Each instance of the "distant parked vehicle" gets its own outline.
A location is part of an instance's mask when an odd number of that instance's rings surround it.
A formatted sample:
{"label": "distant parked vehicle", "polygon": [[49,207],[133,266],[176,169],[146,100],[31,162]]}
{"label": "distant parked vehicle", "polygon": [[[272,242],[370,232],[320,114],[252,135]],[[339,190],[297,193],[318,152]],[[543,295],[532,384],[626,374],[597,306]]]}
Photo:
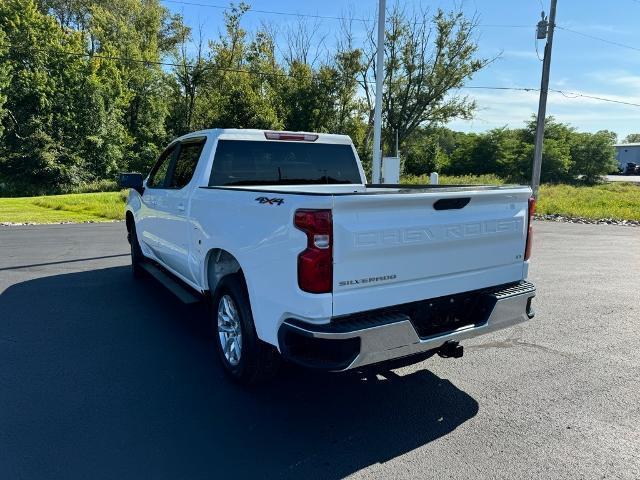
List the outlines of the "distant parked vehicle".
{"label": "distant parked vehicle", "polygon": [[635,163],[626,163],[626,168],[624,172],[624,175],[640,175],[640,165]]}

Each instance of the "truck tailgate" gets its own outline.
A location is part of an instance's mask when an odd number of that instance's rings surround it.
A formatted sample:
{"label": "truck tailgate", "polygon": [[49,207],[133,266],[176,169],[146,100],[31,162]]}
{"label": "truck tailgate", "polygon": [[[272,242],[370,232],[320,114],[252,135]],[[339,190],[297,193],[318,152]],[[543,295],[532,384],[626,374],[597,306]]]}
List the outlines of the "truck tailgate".
{"label": "truck tailgate", "polygon": [[371,194],[335,195],[333,213],[334,256],[333,315],[341,315],[457,293],[518,281],[522,279],[528,210],[528,202],[531,192],[528,186],[490,190],[434,191],[409,191]]}

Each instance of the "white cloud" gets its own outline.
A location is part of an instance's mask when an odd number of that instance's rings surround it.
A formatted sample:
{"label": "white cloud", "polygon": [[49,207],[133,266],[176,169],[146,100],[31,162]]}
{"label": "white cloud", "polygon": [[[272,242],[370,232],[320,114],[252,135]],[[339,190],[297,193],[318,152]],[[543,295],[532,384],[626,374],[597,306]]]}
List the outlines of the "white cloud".
{"label": "white cloud", "polygon": [[[640,92],[640,75],[636,75],[625,70],[619,69],[611,69],[609,70],[602,70],[588,73],[587,76],[595,81],[604,85],[610,85],[618,87],[625,87],[629,91]],[[620,90],[620,88],[616,88],[616,90]]]}

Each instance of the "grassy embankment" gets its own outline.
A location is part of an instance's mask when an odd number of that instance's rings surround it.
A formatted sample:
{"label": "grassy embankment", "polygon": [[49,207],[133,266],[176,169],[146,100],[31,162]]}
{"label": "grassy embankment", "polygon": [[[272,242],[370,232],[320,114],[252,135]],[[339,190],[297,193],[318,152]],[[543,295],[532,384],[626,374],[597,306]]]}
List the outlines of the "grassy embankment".
{"label": "grassy embankment", "polygon": [[102,193],[92,193],[72,194],[32,197],[0,198],[0,223],[6,222],[15,223],[47,223],[70,222],[105,221],[117,220],[122,219],[127,192],[104,192]]}
{"label": "grassy embankment", "polygon": [[[126,192],[105,192],[33,197],[11,198],[0,198],[0,223],[43,223],[105,221],[122,219]],[[620,183],[612,183],[594,186],[542,185],[537,210],[538,214],[558,214],[568,217],[580,217],[594,219],[610,218],[618,220],[640,220],[640,186]],[[441,184],[491,184],[504,183],[499,178],[491,175],[484,176],[440,177]],[[402,183],[428,183],[428,177],[406,177]]]}
{"label": "grassy embankment", "polygon": [[557,214],[567,217],[581,217],[591,219],[631,220],[640,221],[640,184],[609,183],[590,187],[577,187],[566,185],[543,185],[540,190],[537,214]]}
{"label": "grassy embankment", "polygon": [[[536,212],[541,215],[550,214],[557,214],[567,217],[578,217],[590,219],[599,219],[630,220],[640,221],[640,185],[613,182],[592,186],[553,185],[551,184],[541,185]],[[476,176],[440,177],[440,184],[504,184],[503,180],[493,175]],[[403,183],[428,183],[430,179],[426,176],[421,177],[408,177],[403,179]]]}

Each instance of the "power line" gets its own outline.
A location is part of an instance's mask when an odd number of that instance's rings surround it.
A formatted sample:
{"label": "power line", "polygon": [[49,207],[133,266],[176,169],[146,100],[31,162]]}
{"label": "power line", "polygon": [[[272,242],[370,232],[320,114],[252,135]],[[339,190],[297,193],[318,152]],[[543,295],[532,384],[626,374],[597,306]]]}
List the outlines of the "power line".
{"label": "power line", "polygon": [[[640,103],[635,103],[603,97],[585,94],[578,92],[565,91],[563,90],[548,88],[550,92],[561,94],[567,98],[585,98],[605,102],[620,104],[629,106],[640,107]],[[465,86],[460,89],[474,89],[497,90],[521,91],[528,92],[539,92],[540,88],[522,87],[507,87],[485,86]]]}
{"label": "power line", "polygon": [[501,90],[522,91],[531,92],[535,91],[539,91],[539,88],[519,87],[508,87],[488,86],[465,86],[459,88],[464,89],[476,89],[497,90]]}
{"label": "power line", "polygon": [[[82,52],[73,52],[62,50],[54,52],[40,48],[30,47],[33,50],[50,53],[57,53],[65,55],[78,57],[103,59],[127,63],[185,68],[195,68],[195,65],[174,63],[172,62],[148,60],[137,59],[125,57]],[[549,88],[549,91],[561,94],[568,98],[586,98],[598,101],[620,104],[629,106],[640,107],[640,103],[636,103],[580,93]],[[222,67],[211,67],[212,70],[233,73],[243,73],[251,75],[279,77],[294,78],[298,78],[290,73],[280,72],[268,72],[256,70],[238,68]],[[524,87],[513,87],[476,85],[460,87],[460,89],[477,89],[501,91],[512,91],[539,92],[540,88]],[[364,80],[368,83],[375,83],[371,80]],[[9,44],[5,44],[1,46],[12,46]]]}
{"label": "power line", "polygon": [[582,32],[565,27],[556,24],[556,28],[562,30],[575,34],[588,38],[606,43],[620,47],[636,51],[640,51],[640,48],[632,46],[600,37]]}
{"label": "power line", "polygon": [[[353,17],[331,16],[314,14],[279,11],[259,9],[250,8],[246,13],[257,13],[275,15],[286,16],[303,17],[328,20],[349,21],[372,22],[375,20],[371,19]],[[161,0],[167,3],[218,9],[219,10],[231,10],[233,7],[226,5],[209,4],[179,0]],[[479,24],[478,27],[495,28],[532,28],[532,25],[516,24]]]}
{"label": "power line", "polygon": [[636,103],[618,100],[602,97],[584,94],[577,92],[567,92],[560,90],[552,89],[548,90],[557,93],[559,93],[568,98],[575,98],[579,97],[597,100],[607,102],[625,105],[632,106],[640,107],[640,104]]}
{"label": "power line", "polygon": [[[372,21],[371,19],[357,18],[350,18],[312,14],[307,14],[291,12],[276,11],[256,9],[250,8],[247,12],[286,16],[306,17],[319,19],[340,20],[350,20],[366,22]],[[223,5],[207,4],[177,0],[161,0],[165,2],[193,6],[203,7],[224,10],[231,10],[232,7]]]}
{"label": "power line", "polygon": [[[103,59],[117,61],[124,63],[134,63],[146,65],[166,66],[184,68],[196,68],[196,65],[181,63],[177,63],[162,61],[137,59],[133,58],[117,56],[105,55],[96,53],[78,52],[74,52],[63,50],[53,51],[35,47],[30,47],[31,50],[47,53],[59,54],[78,57]],[[214,70],[235,73],[245,73],[266,76],[288,77],[295,78],[295,76],[284,72],[268,72],[235,68],[214,66],[210,68]],[[1,46],[11,46],[10,44],[0,45]]]}

